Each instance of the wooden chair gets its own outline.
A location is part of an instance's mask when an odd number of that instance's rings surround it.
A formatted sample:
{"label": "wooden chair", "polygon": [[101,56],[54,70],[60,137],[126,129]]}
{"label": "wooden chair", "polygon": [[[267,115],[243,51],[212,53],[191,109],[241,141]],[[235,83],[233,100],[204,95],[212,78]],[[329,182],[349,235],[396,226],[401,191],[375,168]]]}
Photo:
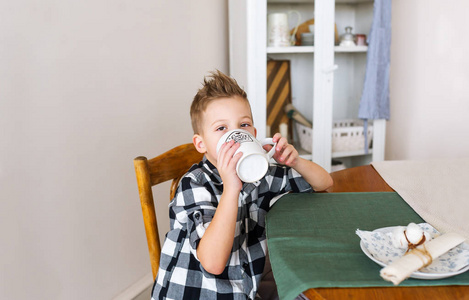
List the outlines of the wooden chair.
{"label": "wooden chair", "polygon": [[197,151],[192,143],[178,146],[152,159],[148,160],[146,157],[140,156],[134,159],[134,163],[143,217],[150,257],[153,279],[155,279],[158,270],[160,258],[161,246],[160,242],[154,202],[152,191],[152,186],[156,185],[165,181],[172,180],[170,191],[170,200],[174,197],[179,181],[194,163],[198,163],[202,159],[203,155]]}

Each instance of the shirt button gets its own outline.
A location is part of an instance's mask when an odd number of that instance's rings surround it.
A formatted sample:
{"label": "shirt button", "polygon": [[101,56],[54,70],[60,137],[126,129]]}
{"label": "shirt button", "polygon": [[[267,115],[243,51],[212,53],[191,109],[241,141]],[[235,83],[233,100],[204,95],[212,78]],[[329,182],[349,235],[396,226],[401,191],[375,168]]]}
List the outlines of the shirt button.
{"label": "shirt button", "polygon": [[247,263],[243,263],[243,269],[247,269],[249,266],[249,264]]}

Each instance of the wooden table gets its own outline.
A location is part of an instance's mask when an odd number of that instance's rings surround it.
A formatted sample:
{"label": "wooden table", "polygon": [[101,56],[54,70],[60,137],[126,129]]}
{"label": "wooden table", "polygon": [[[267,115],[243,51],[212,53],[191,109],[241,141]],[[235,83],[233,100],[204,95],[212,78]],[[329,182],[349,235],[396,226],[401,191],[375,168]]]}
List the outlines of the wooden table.
{"label": "wooden table", "polygon": [[[303,293],[311,300],[338,299],[389,299],[416,300],[439,299],[449,300],[460,299],[469,299],[469,286],[429,286],[425,287],[381,287],[359,288],[321,288],[309,289]],[[326,191],[331,193],[344,192],[390,192],[394,191],[380,176],[371,165],[357,167],[343,170],[331,173],[335,185]]]}

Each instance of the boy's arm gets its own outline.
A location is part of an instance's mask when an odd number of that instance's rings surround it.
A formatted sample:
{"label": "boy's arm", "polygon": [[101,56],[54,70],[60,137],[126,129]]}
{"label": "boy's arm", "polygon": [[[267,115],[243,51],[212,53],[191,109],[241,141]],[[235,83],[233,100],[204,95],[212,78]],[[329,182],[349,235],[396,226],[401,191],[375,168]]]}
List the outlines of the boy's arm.
{"label": "boy's arm", "polygon": [[233,245],[235,234],[235,229],[238,207],[238,200],[239,192],[224,190],[214,216],[210,224],[207,228],[197,248],[197,255],[202,265],[207,272],[217,275],[223,272],[230,256]]}
{"label": "boy's arm", "polygon": [[279,163],[293,168],[310,184],[315,191],[323,191],[332,186],[333,185],[333,181],[329,173],[324,169],[315,163],[311,161],[299,157],[298,151],[293,146],[287,142],[288,141],[278,133],[273,136],[273,142],[277,142],[276,148],[276,152],[274,155],[274,159]]}
{"label": "boy's arm", "polygon": [[238,209],[238,200],[242,185],[240,180],[236,173],[235,166],[242,153],[232,156],[239,147],[239,144],[232,141],[221,147],[216,166],[223,181],[223,192],[214,216],[210,224],[207,228],[197,248],[197,255],[202,265],[207,272],[217,275],[223,272],[230,256],[234,240]]}
{"label": "boy's arm", "polygon": [[333,181],[329,173],[324,169],[315,163],[311,161],[298,157],[297,164],[291,167],[294,169],[310,184],[315,191],[323,191],[332,186],[333,185]]}

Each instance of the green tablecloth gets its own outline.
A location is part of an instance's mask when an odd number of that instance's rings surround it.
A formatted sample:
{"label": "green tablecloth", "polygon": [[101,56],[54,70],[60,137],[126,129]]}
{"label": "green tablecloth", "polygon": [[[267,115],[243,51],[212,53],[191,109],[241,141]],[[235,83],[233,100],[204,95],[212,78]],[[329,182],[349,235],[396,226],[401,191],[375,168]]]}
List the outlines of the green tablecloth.
{"label": "green tablecloth", "polygon": [[[396,192],[381,192],[379,193],[331,193],[291,194],[282,197],[273,207],[267,216],[267,229],[268,247],[273,271],[277,284],[280,299],[293,299],[300,293],[310,288],[321,287],[355,287],[394,286],[389,282],[383,280],[379,274],[381,267],[368,258],[359,247],[360,238],[355,234],[356,229],[367,230],[372,230],[383,227],[400,225],[404,226],[411,222],[419,223],[423,221]],[[457,276],[438,280],[428,280],[408,279],[402,282],[399,286],[454,285],[469,285],[469,271]]]}

